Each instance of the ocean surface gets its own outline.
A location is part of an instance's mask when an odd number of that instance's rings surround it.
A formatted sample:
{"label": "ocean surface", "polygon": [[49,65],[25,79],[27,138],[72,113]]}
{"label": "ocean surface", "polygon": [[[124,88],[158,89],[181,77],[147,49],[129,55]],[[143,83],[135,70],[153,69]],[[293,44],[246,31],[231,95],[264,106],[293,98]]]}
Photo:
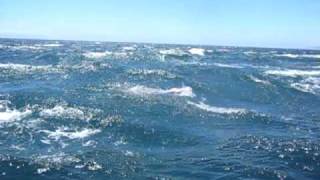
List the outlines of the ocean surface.
{"label": "ocean surface", "polygon": [[320,51],[229,47],[96,42],[22,40],[0,39],[0,180],[8,180],[35,180],[114,179],[315,179],[320,179]]}

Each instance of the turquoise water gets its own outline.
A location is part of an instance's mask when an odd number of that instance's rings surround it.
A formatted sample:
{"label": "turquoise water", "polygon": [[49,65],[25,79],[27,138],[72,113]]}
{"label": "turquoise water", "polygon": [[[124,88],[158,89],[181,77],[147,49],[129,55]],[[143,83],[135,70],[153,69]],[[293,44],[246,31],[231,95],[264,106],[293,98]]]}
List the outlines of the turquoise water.
{"label": "turquoise water", "polygon": [[320,179],[320,172],[320,118],[320,51],[229,47],[116,43],[63,41],[18,40],[0,39],[0,179],[155,179]]}

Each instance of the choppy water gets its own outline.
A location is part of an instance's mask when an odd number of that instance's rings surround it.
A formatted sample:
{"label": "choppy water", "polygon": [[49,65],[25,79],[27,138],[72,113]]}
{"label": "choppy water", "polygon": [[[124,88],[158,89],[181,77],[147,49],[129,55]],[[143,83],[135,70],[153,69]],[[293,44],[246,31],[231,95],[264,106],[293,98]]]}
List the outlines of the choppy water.
{"label": "choppy water", "polygon": [[248,48],[143,44],[59,41],[13,40],[1,39],[0,44],[0,179],[179,179],[320,179],[320,51]]}

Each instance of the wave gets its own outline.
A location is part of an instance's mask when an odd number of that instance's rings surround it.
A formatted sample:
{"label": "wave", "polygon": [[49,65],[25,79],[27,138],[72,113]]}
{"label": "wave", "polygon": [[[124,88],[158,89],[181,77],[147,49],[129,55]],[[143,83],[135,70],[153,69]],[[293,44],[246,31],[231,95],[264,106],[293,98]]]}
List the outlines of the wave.
{"label": "wave", "polygon": [[187,87],[176,88],[164,89],[156,88],[152,88],[140,85],[136,85],[125,90],[125,92],[127,92],[136,95],[143,95],[141,96],[148,95],[160,95],[167,94],[177,96],[179,96],[194,97],[195,95],[192,90],[192,88],[187,86]]}
{"label": "wave", "polygon": [[189,54],[186,53],[182,50],[178,48],[174,48],[176,49],[170,49],[160,50],[159,53],[163,55],[179,56],[184,56]]}
{"label": "wave", "polygon": [[277,54],[274,56],[280,57],[295,58],[320,58],[320,54],[293,54],[287,53],[289,54]]}
{"label": "wave", "polygon": [[260,83],[266,85],[271,85],[271,83],[269,81],[263,80],[260,79],[251,75],[247,76],[249,77],[249,79],[257,83]]}
{"label": "wave", "polygon": [[229,64],[217,63],[213,63],[214,66],[225,68],[234,68],[238,69],[243,68],[243,66],[235,64]]}
{"label": "wave", "polygon": [[303,70],[289,69],[286,69],[282,70],[268,70],[264,72],[265,74],[272,75],[285,76],[290,77],[307,76],[318,76],[320,75],[320,71],[312,70]]}
{"label": "wave", "polygon": [[202,110],[209,112],[220,114],[243,114],[247,112],[247,110],[246,109],[238,108],[229,108],[221,107],[211,106],[206,104],[202,102],[198,103],[193,103],[195,102],[188,101],[187,103],[190,105],[194,106]]}
{"label": "wave", "polygon": [[44,109],[41,111],[40,111],[39,115],[45,118],[66,118],[73,119],[90,120],[92,117],[91,113],[87,114],[83,111],[77,108],[63,106],[61,105],[56,105],[56,106],[50,109]]}
{"label": "wave", "polygon": [[128,51],[132,51],[136,50],[136,46],[126,46],[121,48],[123,49],[121,50]]}
{"label": "wave", "polygon": [[51,65],[42,65],[36,66],[36,65],[18,64],[10,63],[4,64],[0,63],[0,70],[14,71],[22,73],[39,72],[57,73],[61,72],[61,69],[58,68]]}
{"label": "wave", "polygon": [[8,107],[8,103],[10,103],[11,102],[1,100],[3,101],[0,101],[0,123],[4,123],[13,121],[20,120],[26,117],[32,113],[33,112],[29,109],[26,109],[22,111],[20,111],[16,109],[12,109]]}
{"label": "wave", "polygon": [[97,58],[101,58],[105,57],[109,55],[112,55],[112,52],[108,51],[104,51],[106,52],[89,52],[83,53],[83,57],[84,56],[88,58],[94,58],[92,59]]}
{"label": "wave", "polygon": [[64,45],[62,44],[57,43],[54,43],[50,44],[42,44],[39,46],[48,47],[60,47]]}
{"label": "wave", "polygon": [[158,69],[131,69],[133,70],[128,70],[128,73],[132,75],[154,75],[161,76],[169,78],[174,78],[177,76],[173,74],[164,70]]}
{"label": "wave", "polygon": [[291,87],[299,91],[314,94],[316,94],[320,92],[320,78],[309,77],[299,82],[290,84]]}
{"label": "wave", "polygon": [[192,48],[188,50],[189,53],[195,55],[204,56],[205,52],[205,49],[199,48]]}
{"label": "wave", "polygon": [[91,129],[87,128],[80,130],[71,130],[70,128],[66,127],[60,127],[54,131],[46,130],[41,130],[38,132],[42,132],[46,134],[47,134],[48,138],[56,140],[56,141],[62,138],[63,137],[71,139],[82,139],[87,137],[98,133],[102,131],[99,129]]}

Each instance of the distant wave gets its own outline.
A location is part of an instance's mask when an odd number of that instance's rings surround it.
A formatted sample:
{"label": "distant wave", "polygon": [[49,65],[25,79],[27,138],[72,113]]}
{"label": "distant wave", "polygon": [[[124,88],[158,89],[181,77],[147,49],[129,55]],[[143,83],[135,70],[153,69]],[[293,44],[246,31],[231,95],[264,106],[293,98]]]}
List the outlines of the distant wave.
{"label": "distant wave", "polygon": [[184,56],[189,54],[186,53],[182,50],[178,48],[174,48],[176,49],[169,49],[159,50],[159,53],[163,55],[179,56]]}
{"label": "distant wave", "polygon": [[108,51],[104,51],[106,52],[89,52],[83,53],[83,57],[84,56],[88,58],[101,58],[105,57],[109,55],[112,55],[112,52]]}
{"label": "distant wave", "polygon": [[320,58],[320,54],[277,54],[274,56],[280,57],[295,58]]}
{"label": "distant wave", "polygon": [[221,107],[211,106],[206,104],[202,102],[198,103],[193,103],[195,102],[188,101],[187,103],[190,105],[194,106],[202,110],[209,112],[220,114],[242,114],[247,112],[247,110],[246,109],[238,108],[229,108]]}
{"label": "distant wave", "polygon": [[158,95],[167,94],[176,96],[180,96],[193,97],[196,95],[193,92],[191,87],[185,86],[187,87],[176,88],[164,89],[156,88],[152,88],[140,85],[136,85],[125,90],[125,92],[126,92],[137,95]]}
{"label": "distant wave", "polygon": [[192,48],[188,50],[189,53],[195,55],[204,56],[205,54],[205,49],[199,48]]}
{"label": "distant wave", "polygon": [[50,44],[41,44],[41,46],[46,47],[60,47],[64,45],[62,44],[57,43],[54,43]]}
{"label": "distant wave", "polygon": [[281,70],[269,70],[265,71],[265,74],[272,75],[285,76],[290,77],[307,76],[318,76],[320,75],[320,71],[312,70],[304,70],[288,69],[285,69]]}
{"label": "distant wave", "polygon": [[136,50],[136,46],[126,46],[121,48],[123,49],[121,50],[128,51],[132,51]]}

